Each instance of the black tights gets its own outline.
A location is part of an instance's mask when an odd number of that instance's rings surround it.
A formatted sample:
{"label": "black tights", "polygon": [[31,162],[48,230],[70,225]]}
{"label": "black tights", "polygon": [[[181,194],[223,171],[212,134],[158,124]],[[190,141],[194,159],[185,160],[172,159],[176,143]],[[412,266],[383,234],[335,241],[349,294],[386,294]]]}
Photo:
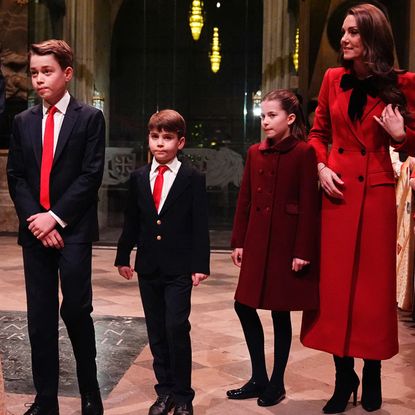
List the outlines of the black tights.
{"label": "black tights", "polygon": [[[265,361],[264,342],[264,337],[263,328],[256,309],[250,307],[242,304],[235,301],[235,310],[240,320],[248,348],[252,366],[252,374],[251,381],[266,385],[268,382],[268,378]],[[284,374],[288,359],[291,344],[292,334],[290,315],[290,311],[271,311],[274,331],[274,364],[270,382],[278,387],[283,387],[284,383]]]}

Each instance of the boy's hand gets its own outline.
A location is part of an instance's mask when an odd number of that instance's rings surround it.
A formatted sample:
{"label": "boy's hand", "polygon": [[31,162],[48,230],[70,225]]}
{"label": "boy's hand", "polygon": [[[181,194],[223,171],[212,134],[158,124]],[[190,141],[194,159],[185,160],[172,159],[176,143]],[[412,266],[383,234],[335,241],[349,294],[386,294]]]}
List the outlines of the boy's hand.
{"label": "boy's hand", "polygon": [[193,273],[192,276],[193,286],[198,286],[202,281],[207,279],[208,277],[208,275],[201,273]]}
{"label": "boy's hand", "polygon": [[231,257],[233,262],[236,266],[241,267],[242,260],[243,254],[243,248],[235,248],[232,252]]}
{"label": "boy's hand", "polygon": [[55,219],[47,212],[42,213],[38,213],[29,217],[26,222],[29,222],[29,229],[36,238],[42,239],[54,229],[57,223]]}
{"label": "boy's hand", "polygon": [[294,258],[292,262],[292,270],[296,272],[302,270],[304,266],[308,265],[311,263],[308,261],[297,258]]}
{"label": "boy's hand", "polygon": [[134,272],[134,269],[129,266],[118,266],[118,270],[119,274],[120,275],[124,278],[128,280],[131,280],[133,276]]}
{"label": "boy's hand", "polygon": [[52,231],[47,234],[47,235],[40,239],[43,245],[46,247],[58,249],[62,249],[64,246],[64,242],[61,236],[57,230],[53,229]]}

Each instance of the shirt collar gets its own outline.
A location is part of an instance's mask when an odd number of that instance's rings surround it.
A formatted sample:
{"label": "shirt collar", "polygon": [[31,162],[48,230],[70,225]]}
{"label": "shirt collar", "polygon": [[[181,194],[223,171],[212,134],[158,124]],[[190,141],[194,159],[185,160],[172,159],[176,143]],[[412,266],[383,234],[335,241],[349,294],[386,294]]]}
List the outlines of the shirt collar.
{"label": "shirt collar", "polygon": [[[169,169],[171,171],[177,175],[179,169],[181,164],[181,163],[176,156],[174,159],[173,159],[169,162],[165,164]],[[151,166],[151,173],[155,173],[157,169],[160,165],[160,162],[159,164],[153,156],[153,158]]]}
{"label": "shirt collar", "polygon": [[[68,91],[66,91],[63,97],[54,105],[58,110],[60,113],[65,114],[69,105],[69,104],[71,97]],[[50,105],[43,101],[43,115],[44,115],[48,112]]]}

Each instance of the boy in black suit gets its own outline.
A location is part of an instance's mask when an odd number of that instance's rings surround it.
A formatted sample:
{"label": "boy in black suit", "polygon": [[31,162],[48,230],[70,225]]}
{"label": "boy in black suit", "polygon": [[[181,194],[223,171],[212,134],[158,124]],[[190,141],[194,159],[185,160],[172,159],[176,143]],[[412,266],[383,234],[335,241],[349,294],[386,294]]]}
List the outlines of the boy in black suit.
{"label": "boy in black suit", "polygon": [[79,102],[68,94],[67,85],[73,74],[73,52],[65,42],[60,40],[50,40],[30,46],[30,70],[33,87],[43,102],[15,116],[7,166],[9,189],[19,220],[18,243],[22,245],[27,298],[28,328],[32,353],[32,369],[36,395],[35,401],[24,415],[59,415],[58,398],[59,363],[58,342],[58,288],[59,276],[63,298],[60,313],[66,325],[76,358],[78,381],[81,394],[83,415],[102,415],[103,410],[97,378],[95,338],[93,322],[91,316],[92,306],[91,268],[92,242],[98,239],[97,201],[104,168],[105,126],[103,112]]}
{"label": "boy in black suit", "polygon": [[[192,401],[195,395],[191,385],[191,369],[192,365],[189,316],[192,285],[196,286],[208,276],[210,255],[205,177],[196,170],[181,164],[176,153],[183,148],[185,143],[185,122],[180,114],[172,110],[163,110],[153,115],[149,121],[149,145],[154,161],[132,173],[129,185],[129,194],[123,231],[118,243],[117,257],[115,263],[121,276],[131,280],[134,270],[138,273],[139,286],[145,315],[150,346],[154,360],[153,366],[158,383],[155,387],[158,397],[149,410],[149,415],[165,415],[175,406],[174,415],[193,415]],[[130,253],[136,244],[137,250],[134,269],[130,265]]]}

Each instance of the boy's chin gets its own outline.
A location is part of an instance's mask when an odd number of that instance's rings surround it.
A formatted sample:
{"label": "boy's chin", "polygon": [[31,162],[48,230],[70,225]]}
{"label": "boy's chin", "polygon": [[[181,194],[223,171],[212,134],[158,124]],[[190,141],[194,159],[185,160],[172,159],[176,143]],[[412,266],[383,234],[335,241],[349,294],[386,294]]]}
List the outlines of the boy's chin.
{"label": "boy's chin", "polygon": [[157,163],[162,164],[167,164],[171,161],[172,161],[174,157],[169,159],[165,158],[158,158],[155,154],[154,157],[157,162]]}

